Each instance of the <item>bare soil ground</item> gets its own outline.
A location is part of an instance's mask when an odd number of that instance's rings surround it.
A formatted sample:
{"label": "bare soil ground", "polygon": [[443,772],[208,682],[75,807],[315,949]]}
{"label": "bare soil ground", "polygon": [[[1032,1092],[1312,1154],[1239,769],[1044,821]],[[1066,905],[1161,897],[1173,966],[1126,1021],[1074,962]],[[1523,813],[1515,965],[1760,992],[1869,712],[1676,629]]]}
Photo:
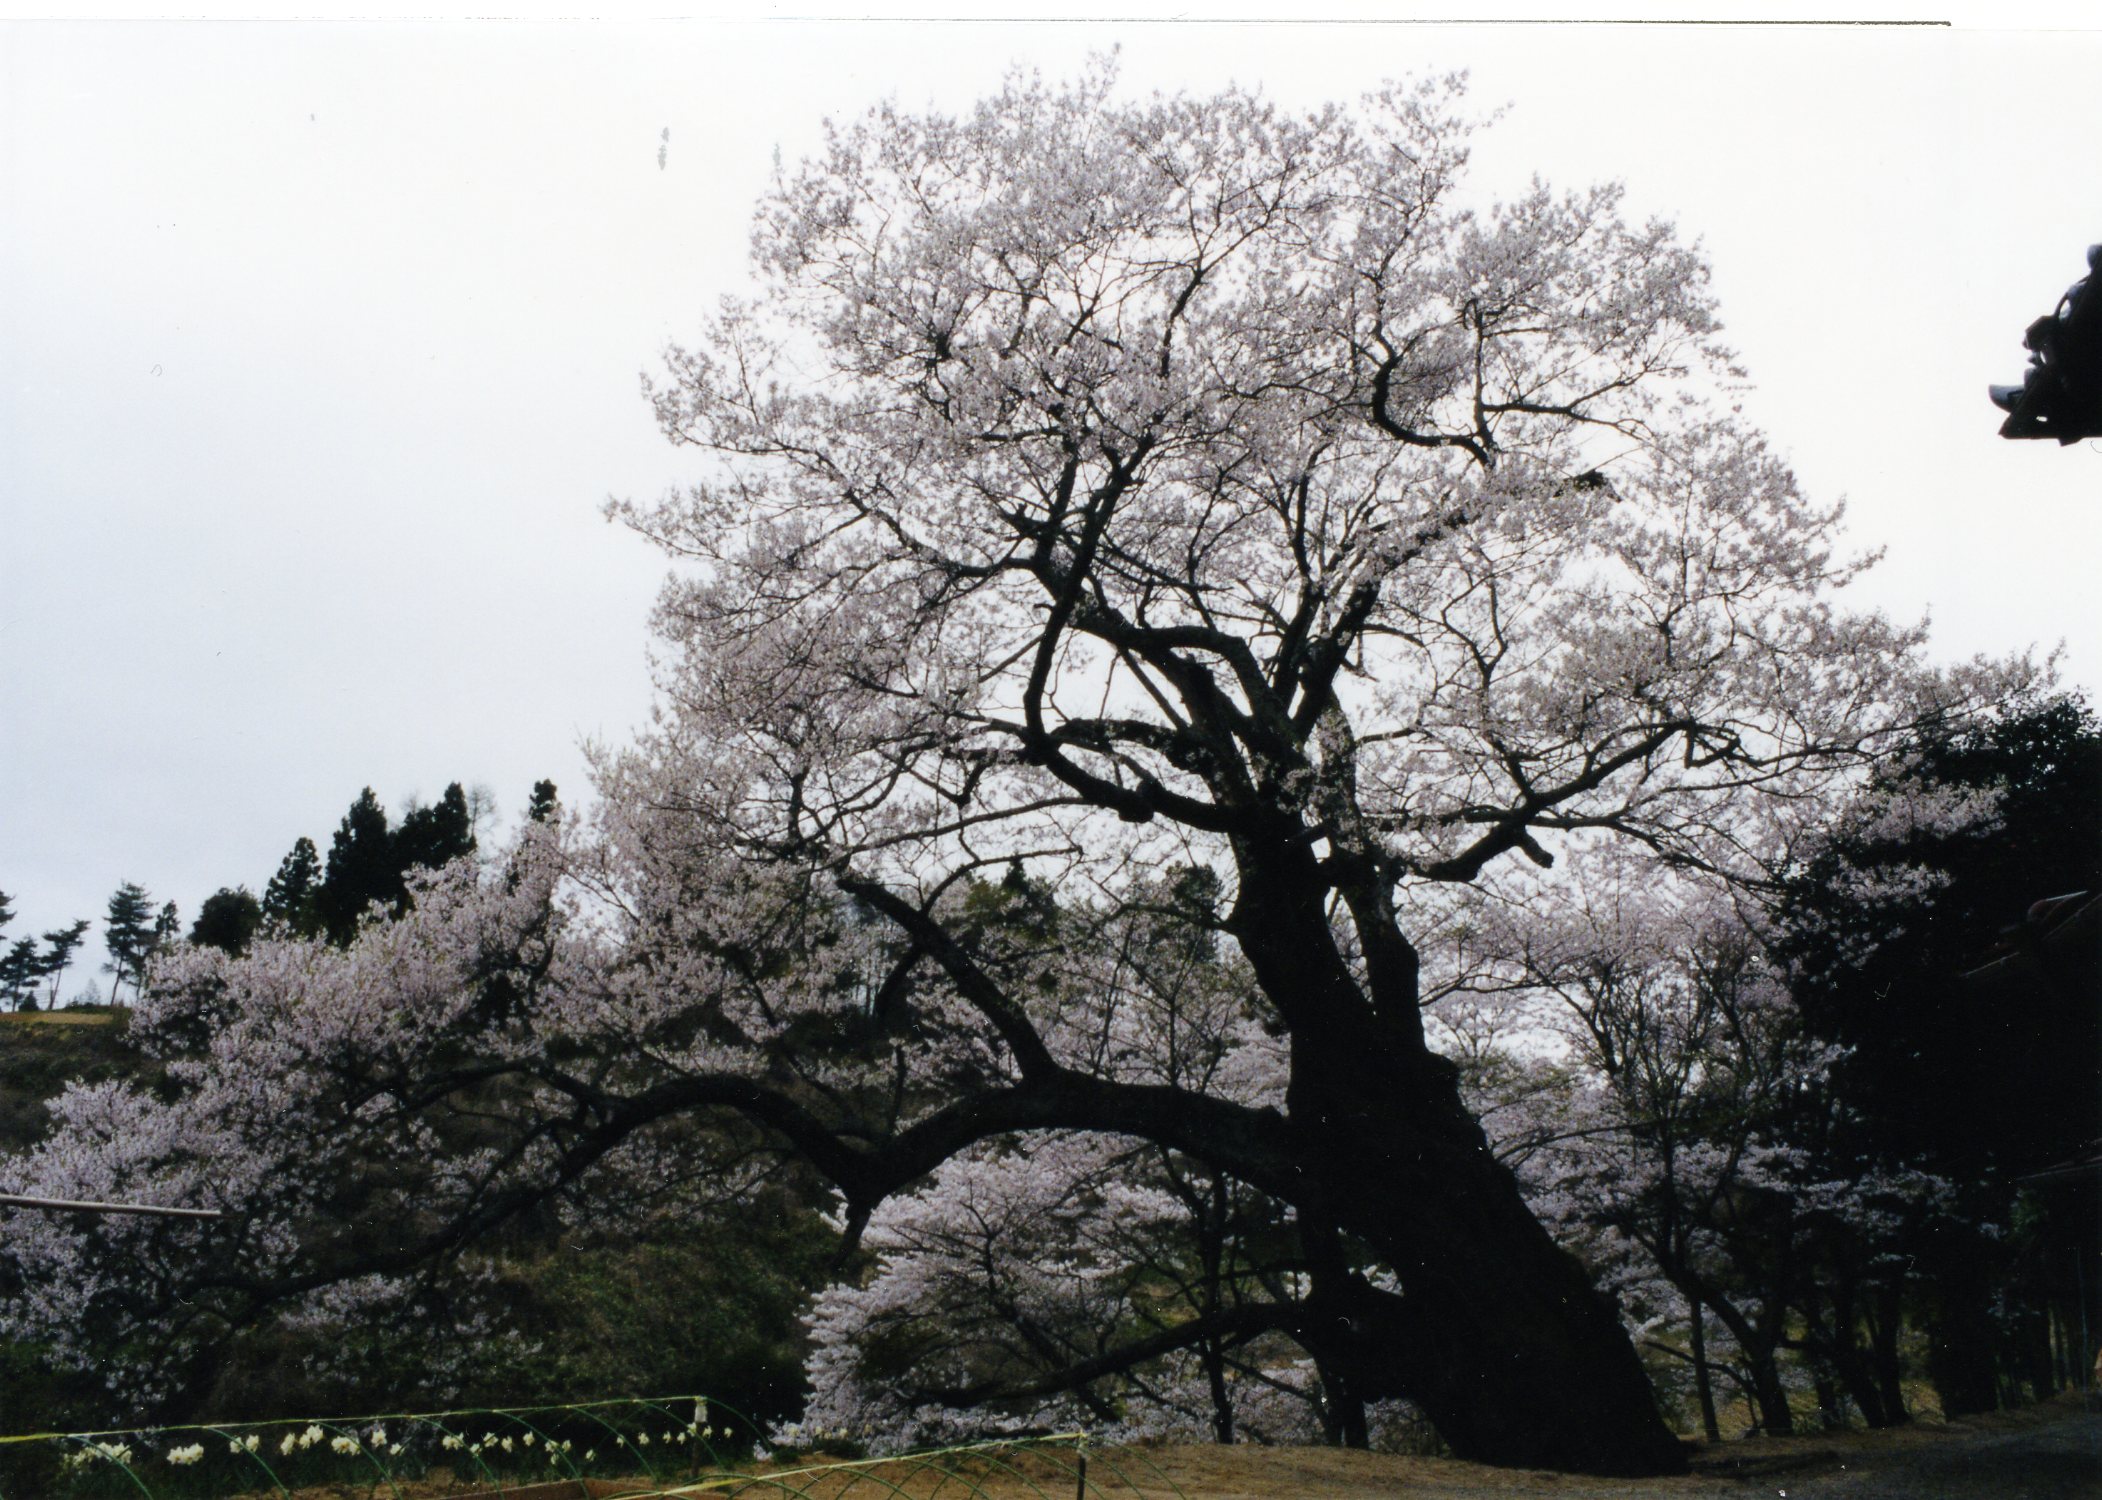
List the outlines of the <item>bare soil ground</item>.
{"label": "bare soil ground", "polygon": [[2070,1401],[1949,1423],[1917,1423],[1897,1430],[1746,1439],[1692,1449],[1694,1473],[1669,1478],[1619,1481],[1535,1471],[1496,1469],[1449,1460],[1397,1457],[1322,1449],[1171,1449],[1154,1456],[1191,1500],[1468,1500],[1550,1495],[1558,1500],[1641,1500],[1680,1496],[1692,1500],[1747,1500],[1760,1496],[1807,1500],[2102,1500],[2102,1416]]}

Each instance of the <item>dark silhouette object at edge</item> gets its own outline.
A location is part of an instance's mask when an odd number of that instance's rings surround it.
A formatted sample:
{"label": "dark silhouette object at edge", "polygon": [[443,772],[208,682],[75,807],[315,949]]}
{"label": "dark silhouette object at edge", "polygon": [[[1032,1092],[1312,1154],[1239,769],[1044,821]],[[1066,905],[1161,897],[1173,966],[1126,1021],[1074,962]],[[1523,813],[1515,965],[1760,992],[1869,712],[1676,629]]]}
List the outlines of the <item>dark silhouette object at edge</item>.
{"label": "dark silhouette object at edge", "polygon": [[2063,446],[2087,437],[2102,436],[2102,292],[2093,273],[2102,261],[2102,245],[2093,245],[2086,251],[2090,274],[2072,285],[2052,312],[2034,321],[2025,332],[2024,345],[2032,354],[2022,384],[1989,386],[1992,403],[2010,414],[1999,430],[2002,438],[2056,438]]}

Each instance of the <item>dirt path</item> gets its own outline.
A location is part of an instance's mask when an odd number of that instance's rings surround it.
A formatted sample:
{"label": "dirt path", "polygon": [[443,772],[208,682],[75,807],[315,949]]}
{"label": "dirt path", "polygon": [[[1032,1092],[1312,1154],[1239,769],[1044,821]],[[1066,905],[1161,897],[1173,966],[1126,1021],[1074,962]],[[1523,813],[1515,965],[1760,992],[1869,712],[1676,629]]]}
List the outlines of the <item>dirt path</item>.
{"label": "dirt path", "polygon": [[1790,1500],[2093,1500],[2102,1494],[2102,1414],[2088,1414],[2014,1431],[1972,1435],[1887,1452],[1869,1464],[1817,1475],[1798,1486],[1786,1486]]}
{"label": "dirt path", "polygon": [[1956,1423],[1914,1426],[1906,1429],[1727,1443],[1697,1455],[1695,1473],[1675,1478],[1620,1482],[1550,1473],[1502,1470],[1444,1460],[1404,1458],[1324,1449],[1156,1449],[1152,1456],[1191,1500],[1509,1500],[1529,1495],[1564,1500],[1872,1500],[2102,1500],[2102,1416],[2065,1403]]}

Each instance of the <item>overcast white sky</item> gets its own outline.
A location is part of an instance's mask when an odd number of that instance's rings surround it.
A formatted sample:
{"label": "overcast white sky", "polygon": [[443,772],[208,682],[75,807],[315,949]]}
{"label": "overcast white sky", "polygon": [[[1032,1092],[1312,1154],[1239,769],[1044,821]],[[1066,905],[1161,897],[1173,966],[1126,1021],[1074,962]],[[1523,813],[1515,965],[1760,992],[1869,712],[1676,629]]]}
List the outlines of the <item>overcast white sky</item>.
{"label": "overcast white sky", "polygon": [[2102,187],[2094,163],[2102,34],[2075,29],[981,22],[756,19],[635,25],[416,23],[0,24],[0,882],[20,910],[10,938],[100,913],[119,880],[136,880],[189,916],[221,884],[263,885],[298,834],[321,844],[365,784],[394,810],[455,780],[486,783],[513,815],[541,776],[583,795],[582,738],[618,739],[647,712],[644,621],[663,564],[597,513],[607,494],[653,496],[683,472],[638,398],[637,375],[721,293],[742,286],[748,219],[777,149],[792,157],[816,143],[819,122],[890,94],[962,107],[1017,61],[1068,73],[1092,50],[1119,45],[1128,87],[1208,90],[1235,79],[1308,105],[1418,70],[1470,69],[1477,103],[1510,107],[1475,152],[1479,192],[1624,179],[1633,214],[1665,213],[1706,245],[1729,329],[1758,386],[1749,406],[1817,495],[1847,497],[1856,541],[1889,554],[1861,598],[1908,619],[1932,610],[1938,652],[1951,658],[2063,642],[2068,683],[2102,685],[2102,446],[2004,443],[1984,385],[2021,378],[2023,327],[2054,304],[2102,233]]}

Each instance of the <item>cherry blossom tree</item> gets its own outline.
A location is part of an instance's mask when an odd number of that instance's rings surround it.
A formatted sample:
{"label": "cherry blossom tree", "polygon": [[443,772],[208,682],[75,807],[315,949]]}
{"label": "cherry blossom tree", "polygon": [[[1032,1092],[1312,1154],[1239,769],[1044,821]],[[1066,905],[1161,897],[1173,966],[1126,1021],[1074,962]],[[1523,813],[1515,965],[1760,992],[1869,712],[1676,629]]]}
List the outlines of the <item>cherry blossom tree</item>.
{"label": "cherry blossom tree", "polygon": [[[518,1039],[492,1035],[488,1011],[546,951],[551,867],[526,849],[503,878],[479,879],[470,860],[429,881],[430,913],[369,922],[353,950],[264,934],[240,957],[216,947],[175,943],[161,950],[133,1014],[132,1034],[146,1055],[164,1062],[168,1081],[152,1088],[121,1080],[72,1084],[53,1104],[52,1133],[6,1168],[27,1193],[62,1184],[72,1197],[224,1209],[213,1222],[11,1212],[1,1273],[0,1331],[64,1364],[105,1375],[116,1413],[196,1410],[233,1340],[267,1320],[294,1327],[358,1321],[420,1345],[419,1354],[443,1364],[449,1328],[459,1355],[493,1326],[475,1302],[473,1268],[431,1265],[450,1240],[432,1226],[468,1214],[502,1158],[505,1097],[486,1086]],[[400,1096],[410,1077],[448,1078],[435,1097]]]}
{"label": "cherry blossom tree", "polygon": [[1779,1167],[1789,1100],[1822,1069],[1814,1049],[1801,1046],[1787,994],[1761,967],[1738,912],[1708,892],[1622,870],[1557,896],[1525,918],[1512,947],[1525,977],[1559,1005],[1559,1031],[1569,1041],[1569,1076],[1548,1111],[1534,1110],[1525,1130],[1500,1120],[1504,1148],[1531,1186],[1531,1199],[1566,1242],[1579,1243],[1593,1263],[1660,1279],[1678,1294],[1703,1427],[1718,1435],[1708,1325],[1718,1319],[1735,1348],[1739,1369],[1767,1431],[1792,1430],[1781,1358],[1797,1276],[1792,1198]]}
{"label": "cherry blossom tree", "polygon": [[[1791,973],[1771,949],[1777,927],[1768,906],[1738,892],[1607,854],[1589,858],[1576,878],[1488,916],[1482,946],[1502,952],[1502,994],[1547,1002],[1536,1023],[1566,1043],[1552,1059],[1474,1071],[1488,1084],[1484,1120],[1545,1219],[1621,1290],[1624,1309],[1642,1309],[1683,1331],[1684,1348],[1645,1330],[1645,1345],[1686,1361],[1709,1436],[1718,1432],[1713,1376],[1719,1370],[1737,1381],[1766,1431],[1792,1430],[1788,1357],[1807,1367],[1827,1412],[1836,1412],[1842,1387],[1872,1426],[1905,1420],[1897,1347],[1910,1255],[1924,1226],[1950,1216],[1951,1184],[1909,1162],[1866,1163],[1843,1147],[1850,1111],[1833,1078],[1844,1051],[1809,1035],[1790,989]],[[1885,798],[1878,817],[1977,823],[1990,806],[1921,798],[1905,813]],[[1709,1349],[1714,1324],[1728,1355]],[[1462,1014],[1458,1026],[1479,1033],[1479,1021]],[[1857,822],[1859,809],[1826,832]]]}
{"label": "cherry blossom tree", "polygon": [[[888,1200],[1039,1132],[1140,1143],[1269,1199],[1293,1222],[1303,1274],[1263,1312],[1309,1351],[1346,1437],[1365,1440],[1368,1404],[1406,1397],[1463,1457],[1598,1472],[1662,1472],[1683,1463],[1615,1310],[1533,1216],[1425,1028],[1421,908],[1430,894],[1604,839],[1725,878],[1752,872],[1774,833],[1916,725],[2004,693],[2010,673],[1925,671],[1917,631],[1839,609],[1838,522],[1714,396],[1733,379],[1700,259],[1664,224],[1628,224],[1611,187],[1470,206],[1460,189],[1469,129],[1455,80],[1391,87],[1350,108],[1295,114],[1246,93],[1125,101],[1106,65],[1063,87],[1020,76],[961,118],[880,107],[778,179],[756,222],[757,292],[728,302],[652,391],[663,429],[696,463],[690,485],[615,514],[687,564],[656,610],[661,707],[650,733],[602,759],[595,826],[532,832],[507,866],[447,873],[340,953],[266,939],[243,961],[194,952],[168,961],[139,1023],[176,1055],[188,1091],[172,1105],[84,1090],[31,1179],[125,1177],[241,1210],[225,1228],[158,1228],[193,1315],[229,1321],[337,1286],[407,1296],[462,1246],[548,1204],[644,1181],[696,1182],[792,1154],[834,1187],[848,1240],[910,1227]],[[1227,1329],[1201,1315],[1095,1356],[1097,1378],[1200,1350]],[[384,1235],[346,1229],[345,1194],[402,1216]],[[46,1224],[20,1255],[76,1256],[80,1229]],[[10,1316],[61,1339],[62,1308],[34,1292]],[[727,1147],[678,1128],[716,1121]]]}
{"label": "cherry blossom tree", "polygon": [[[1548,862],[1555,838],[1610,831],[1678,861],[1729,871],[1748,857],[1747,808],[1803,799],[1916,722],[1996,683],[1930,682],[1913,665],[1918,634],[1834,608],[1836,513],[1808,502],[1759,438],[1697,398],[1729,375],[1701,263],[1665,226],[1624,223],[1610,188],[1468,210],[1456,194],[1467,135],[1450,82],[1389,90],[1360,109],[1296,117],[1244,95],[1120,104],[1106,71],[1061,90],[1022,77],[964,119],[879,110],[780,182],[755,231],[764,289],[724,311],[655,390],[665,430],[702,459],[687,490],[619,514],[697,568],[660,605],[671,713],[628,773],[757,860],[806,859],[894,923],[977,1009],[1010,1074],[989,1099],[1059,1101],[1052,1124],[1124,1132],[1204,1153],[1390,1267],[1403,1293],[1377,1292],[1341,1252],[1314,1281],[1332,1363],[1365,1392],[1414,1398],[1463,1454],[1582,1468],[1666,1467],[1676,1460],[1616,1320],[1529,1216],[1422,1032],[1417,949],[1397,918],[1397,891],[1414,883],[1469,882],[1512,855]],[[1149,848],[1195,849],[1227,890],[1221,918],[1291,1044],[1281,1118],[1076,1084],[1019,996],[946,942],[938,894],[976,859],[1031,852],[1089,879]]]}
{"label": "cherry blossom tree", "polygon": [[[1287,1264],[1253,1253],[1248,1191],[1143,1144],[1097,1135],[1038,1135],[952,1157],[922,1190],[888,1200],[872,1219],[865,1242],[880,1258],[875,1276],[823,1292],[812,1314],[811,1402],[803,1424],[821,1431],[843,1429],[895,1446],[955,1440],[1002,1423],[1024,1431],[1086,1427],[1111,1436],[1280,1442],[1321,1440],[1322,1394],[1308,1358],[1290,1336],[1295,1317]],[[1142,1364],[1128,1356],[1150,1339],[1168,1346],[1164,1357]],[[1201,1319],[1210,1335],[1193,1344],[1182,1330]],[[1290,1235],[1273,1221],[1273,1242]]]}

